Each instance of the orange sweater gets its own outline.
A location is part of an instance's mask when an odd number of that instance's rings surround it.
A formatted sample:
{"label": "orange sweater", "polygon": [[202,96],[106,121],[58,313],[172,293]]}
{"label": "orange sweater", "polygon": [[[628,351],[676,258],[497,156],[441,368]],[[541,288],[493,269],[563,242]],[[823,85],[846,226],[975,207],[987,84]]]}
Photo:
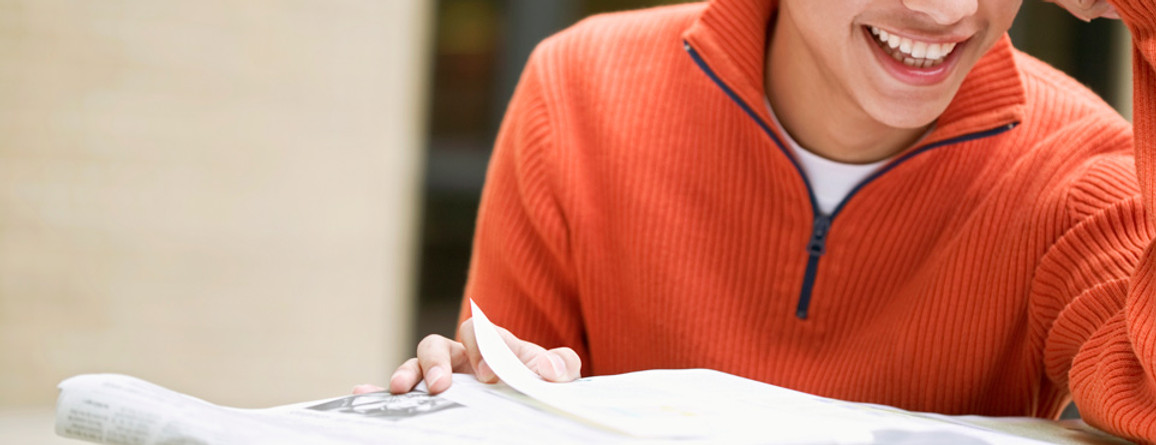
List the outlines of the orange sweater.
{"label": "orange sweater", "polygon": [[1156,264],[1154,215],[1144,216],[1144,205],[1156,210],[1156,36],[1156,9],[1149,0],[1116,1],[1137,40],[1135,144],[1130,126],[1090,91],[1050,67],[1014,50],[1005,37],[974,69],[928,139],[904,153],[862,186],[829,218],[815,212],[806,182],[772,130],[762,101],[765,31],[774,9],[767,0],[720,0],[594,17],[544,42],[531,57],[502,127],[484,190],[466,296],[479,302],[493,320],[523,338],[547,347],[570,346],[582,357],[585,374],[609,374],[656,368],[710,368],[820,395],[940,413],[1055,417],[1073,395],[1089,422],[1126,437],[1156,440]]}

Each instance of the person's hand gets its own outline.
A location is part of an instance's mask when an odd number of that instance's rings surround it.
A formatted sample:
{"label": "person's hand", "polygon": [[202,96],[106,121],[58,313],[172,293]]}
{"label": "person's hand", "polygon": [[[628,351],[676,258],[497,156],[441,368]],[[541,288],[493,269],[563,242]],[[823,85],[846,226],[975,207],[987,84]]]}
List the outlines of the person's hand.
{"label": "person's hand", "polygon": [[[452,373],[473,373],[480,382],[496,383],[498,378],[481,357],[474,334],[472,318],[464,322],[459,329],[462,342],[458,342],[439,335],[431,335],[424,338],[417,347],[417,357],[409,359],[396,369],[390,380],[389,389],[392,394],[399,394],[411,391],[424,377],[430,394],[438,394],[449,388],[452,382]],[[560,382],[572,381],[580,376],[581,359],[572,349],[563,347],[549,350],[535,344],[520,340],[504,328],[498,328],[498,332],[516,356],[532,370],[547,381]],[[354,395],[384,390],[380,387],[372,385],[359,385],[354,388]]]}
{"label": "person's hand", "polygon": [[1119,19],[1120,17],[1115,8],[1106,0],[1045,0],[1045,1],[1059,5],[1078,18],[1085,21],[1089,21],[1098,18],[1102,18]]}

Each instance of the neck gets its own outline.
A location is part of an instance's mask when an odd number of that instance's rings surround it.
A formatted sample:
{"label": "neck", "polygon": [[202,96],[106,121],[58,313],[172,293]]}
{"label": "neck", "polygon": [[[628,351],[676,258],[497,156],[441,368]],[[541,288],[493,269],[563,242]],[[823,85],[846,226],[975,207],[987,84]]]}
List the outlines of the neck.
{"label": "neck", "polygon": [[871,117],[858,105],[850,94],[829,87],[840,83],[826,77],[817,60],[807,50],[798,29],[793,28],[790,20],[779,20],[787,11],[780,10],[773,20],[773,30],[767,50],[764,80],[768,98],[783,128],[802,146],[824,158],[846,163],[870,163],[890,158],[915,143],[926,131],[928,127],[908,129],[890,127]]}

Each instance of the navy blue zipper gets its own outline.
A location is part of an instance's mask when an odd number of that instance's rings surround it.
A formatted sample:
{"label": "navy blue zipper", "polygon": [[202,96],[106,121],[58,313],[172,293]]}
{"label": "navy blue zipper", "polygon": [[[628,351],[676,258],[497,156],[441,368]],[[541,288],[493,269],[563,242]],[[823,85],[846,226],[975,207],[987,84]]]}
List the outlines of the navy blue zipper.
{"label": "navy blue zipper", "polygon": [[826,253],[826,242],[834,219],[852,197],[868,184],[897,166],[917,155],[935,148],[976,140],[1001,134],[1016,127],[1018,122],[983,131],[968,134],[919,147],[889,163],[879,170],[866,178],[850,191],[828,216],[820,211],[813,187],[801,166],[790,153],[768,124],[752,109],[727,85],[718,77],[689,43],[684,41],[684,48],[699,67],[715,83],[758,124],[790,161],[804,182],[811,202],[813,214],[813,224],[812,233],[807,245],[808,260],[796,309],[796,316],[802,320],[807,320],[820,258]]}

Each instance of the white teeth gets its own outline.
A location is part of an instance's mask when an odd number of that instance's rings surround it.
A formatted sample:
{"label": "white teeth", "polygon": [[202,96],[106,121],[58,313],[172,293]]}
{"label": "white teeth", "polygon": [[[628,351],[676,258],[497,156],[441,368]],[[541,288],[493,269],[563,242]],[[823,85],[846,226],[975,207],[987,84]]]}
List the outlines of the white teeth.
{"label": "white teeth", "polygon": [[937,59],[947,54],[941,51],[941,44],[928,44],[925,57],[928,59]]}
{"label": "white teeth", "polygon": [[892,50],[891,55],[897,60],[910,66],[927,68],[943,62],[944,58],[956,48],[957,43],[928,43],[898,36],[871,25],[868,29],[885,49],[888,47]]}
{"label": "white teeth", "polygon": [[893,35],[892,34],[887,42],[890,48],[895,49],[899,47],[902,39],[900,37]]}
{"label": "white teeth", "polygon": [[913,58],[921,59],[927,57],[927,52],[928,44],[924,42],[919,41],[915,41],[913,45],[910,53]]}
{"label": "white teeth", "polygon": [[956,44],[952,43],[950,44],[934,44],[928,45],[927,53],[925,58],[930,59],[940,59],[951,53],[951,51],[955,48]]}

